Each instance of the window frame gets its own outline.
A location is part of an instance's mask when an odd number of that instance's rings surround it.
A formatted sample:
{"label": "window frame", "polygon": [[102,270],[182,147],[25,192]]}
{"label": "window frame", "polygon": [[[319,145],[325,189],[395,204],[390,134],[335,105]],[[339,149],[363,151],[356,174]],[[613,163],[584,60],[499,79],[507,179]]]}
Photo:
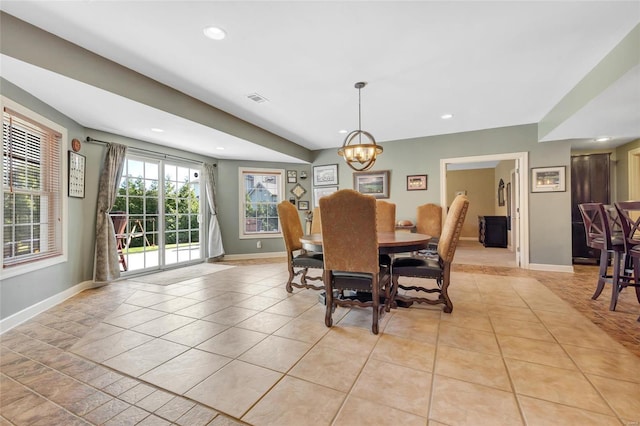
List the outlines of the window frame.
{"label": "window frame", "polygon": [[285,200],[285,185],[286,173],[285,169],[249,167],[239,167],[238,178],[239,209],[238,213],[239,225],[239,239],[254,239],[277,238],[282,238],[282,233],[280,225],[278,232],[267,232],[245,233],[244,227],[245,219],[245,202],[244,177],[248,174],[272,174],[277,176],[278,199],[276,205]]}
{"label": "window frame", "polygon": [[[61,254],[56,256],[48,257],[4,267],[4,257],[0,258],[0,279],[6,279],[50,267],[57,264],[68,262],[68,195],[66,190],[68,181],[67,170],[67,153],[69,141],[67,129],[59,124],[54,122],[18,103],[4,96],[0,96],[0,108],[4,115],[4,109],[7,108],[39,124],[59,133],[61,135],[60,139],[59,154],[60,161],[58,165],[59,169],[60,183],[59,190],[61,206],[61,225],[60,232]],[[0,199],[0,218],[4,224],[4,187],[3,189],[3,195]],[[0,228],[0,237],[4,242],[4,225]],[[0,165],[0,170],[3,166],[4,165]]]}

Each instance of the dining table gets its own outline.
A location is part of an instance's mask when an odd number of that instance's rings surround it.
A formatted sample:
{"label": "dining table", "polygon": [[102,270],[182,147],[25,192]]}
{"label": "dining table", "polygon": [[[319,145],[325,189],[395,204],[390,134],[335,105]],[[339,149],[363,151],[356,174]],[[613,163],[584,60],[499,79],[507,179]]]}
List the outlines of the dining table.
{"label": "dining table", "polygon": [[[426,249],[432,236],[425,234],[401,232],[398,231],[394,232],[378,232],[378,245],[380,254],[389,254],[411,252]],[[305,249],[309,251],[322,252],[322,234],[316,233],[300,236],[300,241]]]}

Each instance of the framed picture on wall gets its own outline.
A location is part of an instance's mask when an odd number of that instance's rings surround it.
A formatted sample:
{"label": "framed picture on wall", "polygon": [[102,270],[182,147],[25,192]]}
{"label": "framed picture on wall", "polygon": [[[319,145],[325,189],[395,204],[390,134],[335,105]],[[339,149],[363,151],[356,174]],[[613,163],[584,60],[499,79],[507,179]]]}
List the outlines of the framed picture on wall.
{"label": "framed picture on wall", "polygon": [[566,191],[565,174],[565,166],[557,166],[559,167],[531,168],[532,178],[532,185],[531,192],[561,192]]}
{"label": "framed picture on wall", "polygon": [[85,156],[69,150],[69,159],[68,170],[69,174],[68,185],[68,193],[69,197],[84,198],[85,194]]}
{"label": "framed picture on wall", "polygon": [[331,194],[338,191],[338,187],[337,186],[334,186],[330,187],[315,187],[313,190],[313,195],[314,207],[319,207],[319,199],[323,197]]}
{"label": "framed picture on wall", "polygon": [[358,172],[353,174],[354,184],[354,190],[355,190],[363,194],[370,195],[376,198],[389,198],[389,180],[390,170],[383,170],[385,171],[365,172]]}
{"label": "framed picture on wall", "polygon": [[338,164],[329,164],[331,165],[315,166],[313,168],[313,186],[325,186],[338,185]]}
{"label": "framed picture on wall", "polygon": [[407,191],[422,190],[427,190],[427,175],[407,175]]}

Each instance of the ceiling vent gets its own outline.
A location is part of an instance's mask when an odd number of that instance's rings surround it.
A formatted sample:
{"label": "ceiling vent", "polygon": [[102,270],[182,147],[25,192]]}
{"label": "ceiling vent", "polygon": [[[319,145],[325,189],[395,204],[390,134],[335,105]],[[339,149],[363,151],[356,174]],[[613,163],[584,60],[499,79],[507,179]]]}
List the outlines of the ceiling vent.
{"label": "ceiling vent", "polygon": [[253,101],[257,103],[261,103],[269,101],[264,97],[259,94],[255,93],[253,93],[246,96]]}

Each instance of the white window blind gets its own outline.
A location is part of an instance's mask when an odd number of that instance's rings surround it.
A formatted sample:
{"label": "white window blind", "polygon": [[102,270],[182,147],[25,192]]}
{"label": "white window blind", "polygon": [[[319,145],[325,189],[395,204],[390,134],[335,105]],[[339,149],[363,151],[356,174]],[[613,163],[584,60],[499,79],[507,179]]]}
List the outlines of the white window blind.
{"label": "white window blind", "polygon": [[240,168],[240,207],[241,221],[240,238],[269,235],[280,236],[280,226],[277,211],[277,204],[284,199],[284,171],[277,169],[246,169]]}
{"label": "white window blind", "polygon": [[14,111],[4,107],[3,114],[3,161],[2,166],[3,184],[3,268],[61,255],[62,251],[62,207],[61,134]]}

